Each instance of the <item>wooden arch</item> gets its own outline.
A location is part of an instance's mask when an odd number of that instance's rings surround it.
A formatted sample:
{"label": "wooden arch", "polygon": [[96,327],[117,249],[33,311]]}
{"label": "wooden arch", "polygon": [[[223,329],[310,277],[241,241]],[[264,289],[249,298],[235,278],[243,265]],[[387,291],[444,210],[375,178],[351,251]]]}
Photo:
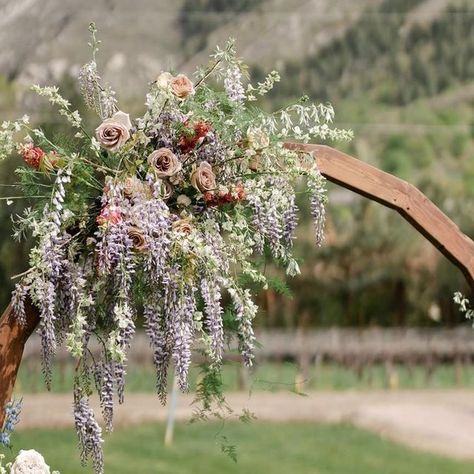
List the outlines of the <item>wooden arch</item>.
{"label": "wooden arch", "polygon": [[[464,273],[470,287],[474,292],[474,242],[460,231],[456,225],[422,193],[414,186],[392,175],[328,146],[319,145],[288,143],[287,148],[313,154],[321,172],[328,180],[397,211]],[[4,405],[10,400],[23,353],[25,343],[38,324],[39,320],[38,311],[30,303],[26,309],[27,323],[25,327],[21,326],[14,316],[10,303],[0,319],[0,428],[4,422]]]}

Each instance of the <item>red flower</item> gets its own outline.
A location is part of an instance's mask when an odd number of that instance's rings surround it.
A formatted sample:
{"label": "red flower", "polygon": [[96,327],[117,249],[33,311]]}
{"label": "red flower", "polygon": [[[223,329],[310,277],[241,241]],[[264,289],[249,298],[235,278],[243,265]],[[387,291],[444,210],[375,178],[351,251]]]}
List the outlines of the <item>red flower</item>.
{"label": "red flower", "polygon": [[209,133],[211,129],[210,125],[204,122],[198,122],[194,125],[194,129],[195,135],[199,138],[204,138]]}
{"label": "red flower", "polygon": [[188,136],[182,136],[179,142],[179,146],[182,153],[188,153],[196,147],[199,143],[200,145],[211,129],[211,126],[205,122],[196,122],[192,127],[193,131],[192,135]]}
{"label": "red flower", "polygon": [[218,200],[217,200],[215,195],[214,192],[208,191],[203,194],[203,196],[204,200],[207,206],[214,206],[218,204]]}
{"label": "red flower", "polygon": [[45,153],[40,147],[35,147],[32,143],[28,143],[21,146],[19,151],[24,161],[30,166],[38,170],[40,166]]}
{"label": "red flower", "polygon": [[207,206],[212,206],[223,205],[236,202],[241,201],[246,199],[246,195],[245,190],[242,184],[237,184],[234,189],[230,190],[226,189],[227,188],[221,189],[216,193],[212,191],[203,193],[204,200]]}

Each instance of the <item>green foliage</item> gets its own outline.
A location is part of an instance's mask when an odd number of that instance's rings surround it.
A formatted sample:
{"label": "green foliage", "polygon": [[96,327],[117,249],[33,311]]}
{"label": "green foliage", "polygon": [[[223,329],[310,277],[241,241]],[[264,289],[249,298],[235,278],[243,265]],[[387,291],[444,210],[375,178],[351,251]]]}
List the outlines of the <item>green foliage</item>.
{"label": "green foliage", "polygon": [[233,462],[237,463],[237,449],[235,445],[230,444],[227,437],[226,436],[222,436],[221,441],[221,451],[233,461]]}
{"label": "green foliage", "polygon": [[[452,7],[432,23],[405,28],[406,12],[417,5],[420,1],[403,0],[395,2],[390,0],[385,2],[375,11],[368,11],[339,39],[333,41],[319,51],[301,61],[288,61],[281,72],[285,76],[295,78],[282,84],[271,94],[275,100],[293,96],[294,90],[303,91],[321,100],[355,97],[368,91],[371,98],[393,105],[405,104],[422,97],[432,96],[463,83],[469,83],[474,76],[474,67],[471,59],[474,54],[474,37],[473,33],[474,11],[468,7]],[[262,78],[263,72],[256,67],[256,74]]]}

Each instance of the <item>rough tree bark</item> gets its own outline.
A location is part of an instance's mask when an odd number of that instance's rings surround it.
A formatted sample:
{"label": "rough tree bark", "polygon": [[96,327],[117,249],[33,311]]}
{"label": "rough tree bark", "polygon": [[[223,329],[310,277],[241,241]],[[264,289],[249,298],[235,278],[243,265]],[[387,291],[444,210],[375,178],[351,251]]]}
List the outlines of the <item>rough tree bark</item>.
{"label": "rough tree bark", "polygon": [[[463,272],[472,290],[474,290],[474,242],[461,232],[458,227],[416,188],[404,181],[332,148],[321,145],[309,145],[287,143],[288,148],[314,154],[321,172],[327,179],[335,183],[396,210]],[[22,356],[25,343],[39,322],[38,312],[34,306],[27,304],[27,325],[23,328],[15,318],[10,304],[0,319],[0,428],[4,419],[4,406],[10,400]]]}

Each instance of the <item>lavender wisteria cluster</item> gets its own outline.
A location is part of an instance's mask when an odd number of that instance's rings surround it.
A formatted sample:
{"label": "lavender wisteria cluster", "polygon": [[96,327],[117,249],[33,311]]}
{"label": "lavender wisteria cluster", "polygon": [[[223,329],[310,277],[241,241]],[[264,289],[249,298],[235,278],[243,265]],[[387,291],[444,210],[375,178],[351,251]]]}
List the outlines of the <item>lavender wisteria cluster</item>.
{"label": "lavender wisteria cluster", "polygon": [[[38,94],[49,99],[72,128],[71,138],[63,142],[47,137],[43,131],[30,125],[27,117],[3,124],[0,133],[0,156],[5,157],[16,150],[26,163],[17,170],[23,192],[32,205],[15,218],[17,238],[30,230],[37,242],[30,255],[30,268],[18,282],[13,299],[18,320],[25,322],[25,300],[29,297],[39,310],[45,383],[50,384],[53,357],[61,344],[77,359],[74,392],[74,414],[83,462],[91,460],[97,473],[103,472],[102,432],[88,403],[94,389],[99,395],[106,430],[112,430],[114,399],[123,402],[127,355],[137,324],[143,324],[153,349],[157,394],[165,402],[170,371],[174,371],[180,389],[186,391],[194,347],[199,347],[214,372],[218,374],[227,341],[235,340],[246,365],[251,367],[255,342],[252,322],[258,310],[248,285],[268,285],[261,256],[273,257],[291,277],[300,272],[292,251],[297,218],[296,187],[308,195],[314,220],[317,245],[323,240],[325,184],[312,156],[284,148],[284,140],[349,139],[352,132],[331,127],[335,112],[330,105],[309,103],[306,99],[269,114],[254,104],[281,80],[277,72],[271,72],[262,83],[250,84],[244,63],[236,55],[233,41],[215,51],[207,67],[197,70],[194,81],[182,74],[160,73],[150,85],[143,116],[133,120],[122,110],[110,85],[104,85],[97,71],[95,28],[91,26],[93,59],[81,69],[79,79],[86,106],[99,114],[95,131],[88,130],[79,114],[55,87],[33,87]],[[100,354],[90,351],[91,341],[99,342]]]}
{"label": "lavender wisteria cluster", "polygon": [[22,399],[18,400],[12,400],[8,402],[5,408],[5,418],[3,426],[0,430],[0,445],[8,447],[11,445],[11,435],[19,421],[22,405]]}

